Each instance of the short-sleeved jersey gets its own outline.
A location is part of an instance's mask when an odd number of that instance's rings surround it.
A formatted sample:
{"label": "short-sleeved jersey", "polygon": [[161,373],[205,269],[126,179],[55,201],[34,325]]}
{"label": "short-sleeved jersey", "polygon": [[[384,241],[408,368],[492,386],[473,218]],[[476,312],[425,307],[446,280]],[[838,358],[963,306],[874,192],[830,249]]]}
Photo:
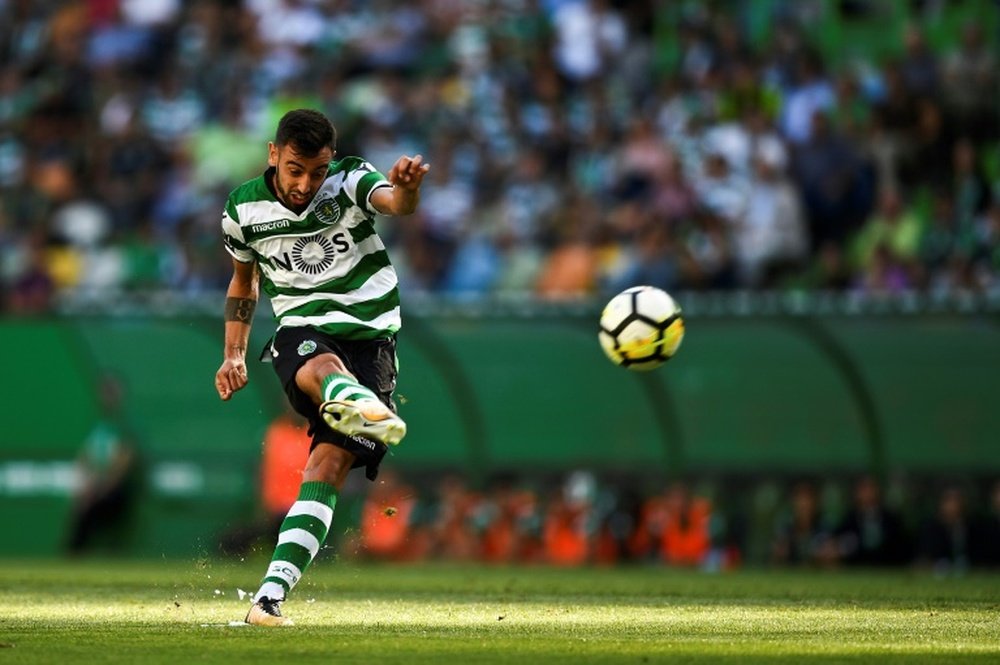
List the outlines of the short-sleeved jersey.
{"label": "short-sleeved jersey", "polygon": [[243,262],[257,261],[262,275],[261,288],[269,296],[279,327],[312,327],[345,339],[371,339],[387,337],[398,330],[401,324],[397,275],[373,223],[376,212],[370,204],[371,193],[380,187],[391,186],[383,175],[359,157],[348,157],[330,164],[327,178],[307,208],[300,214],[293,213],[279,201],[269,185],[270,171],[237,187],[228,197],[222,221],[225,248],[237,260]]}

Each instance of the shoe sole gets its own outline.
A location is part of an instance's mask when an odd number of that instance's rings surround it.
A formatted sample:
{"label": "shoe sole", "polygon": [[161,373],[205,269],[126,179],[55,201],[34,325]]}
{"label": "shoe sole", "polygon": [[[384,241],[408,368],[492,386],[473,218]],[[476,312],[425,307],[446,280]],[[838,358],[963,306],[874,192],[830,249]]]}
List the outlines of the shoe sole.
{"label": "shoe sole", "polygon": [[407,431],[405,422],[386,408],[384,412],[377,414],[364,412],[353,402],[329,401],[322,404],[320,408],[321,415],[325,421],[332,429],[348,436],[359,435],[374,439],[388,445],[398,445],[405,436]]}

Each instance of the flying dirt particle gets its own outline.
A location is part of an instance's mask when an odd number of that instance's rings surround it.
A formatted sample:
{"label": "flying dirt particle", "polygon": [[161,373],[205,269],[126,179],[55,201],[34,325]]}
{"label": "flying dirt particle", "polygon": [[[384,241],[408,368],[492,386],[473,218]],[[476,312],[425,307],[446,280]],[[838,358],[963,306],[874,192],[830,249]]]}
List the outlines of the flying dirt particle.
{"label": "flying dirt particle", "polygon": [[392,517],[397,514],[398,511],[396,507],[390,506],[384,507],[383,513],[388,517]]}

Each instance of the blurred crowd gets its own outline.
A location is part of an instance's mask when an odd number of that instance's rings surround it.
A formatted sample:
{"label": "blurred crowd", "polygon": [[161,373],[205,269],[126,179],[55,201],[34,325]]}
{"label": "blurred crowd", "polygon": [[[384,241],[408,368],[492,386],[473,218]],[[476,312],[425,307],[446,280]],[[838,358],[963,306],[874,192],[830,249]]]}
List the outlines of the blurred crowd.
{"label": "blurred crowd", "polygon": [[477,491],[458,475],[446,475],[433,482],[407,482],[391,470],[385,470],[365,499],[358,518],[358,530],[336,549],[338,555],[385,561],[437,560],[543,564],[569,566],[633,563],[675,566],[715,571],[746,565],[806,566],[815,568],[890,566],[913,566],[942,575],[960,575],[973,568],[1000,568],[1000,481],[979,485],[966,481],[960,484],[895,482],[887,489],[873,477],[772,482],[755,479],[725,483],[730,491],[708,482],[692,483],[679,480],[661,484],[607,479],[602,482],[591,472],[579,471],[534,483],[500,477]]}
{"label": "blurred crowd", "polygon": [[219,218],[227,192],[265,166],[265,144],[282,112],[307,105],[328,112],[340,132],[339,155],[359,154],[384,171],[400,153],[423,153],[432,166],[418,215],[382,225],[406,291],[456,295],[531,293],[546,298],[572,298],[645,282],[669,289],[853,289],[879,293],[909,290],[984,292],[1000,288],[1000,162],[996,3],[952,0],[768,0],[725,2],[590,0],[203,0],[0,0],[0,249],[4,310],[17,313],[45,312],[64,299],[110,300],[125,292],[216,293],[231,272],[219,239]]}

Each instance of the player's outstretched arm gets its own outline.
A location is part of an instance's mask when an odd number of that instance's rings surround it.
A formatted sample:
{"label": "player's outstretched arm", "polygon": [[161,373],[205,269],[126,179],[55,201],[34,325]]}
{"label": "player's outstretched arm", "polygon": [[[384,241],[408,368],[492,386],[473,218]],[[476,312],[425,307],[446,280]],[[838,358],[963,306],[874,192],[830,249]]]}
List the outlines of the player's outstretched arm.
{"label": "player's outstretched arm", "polygon": [[430,165],[423,162],[423,157],[419,154],[413,157],[405,156],[400,157],[387,174],[388,181],[392,184],[391,188],[383,187],[376,189],[371,196],[371,203],[379,213],[393,215],[408,215],[415,211],[419,202],[419,191],[424,175],[430,170]]}
{"label": "player's outstretched arm", "polygon": [[259,295],[256,262],[245,263],[233,260],[234,272],[226,294],[225,313],[225,327],[224,360],[216,374],[215,385],[221,400],[229,400],[232,395],[247,384],[248,378],[245,357],[254,312]]}

